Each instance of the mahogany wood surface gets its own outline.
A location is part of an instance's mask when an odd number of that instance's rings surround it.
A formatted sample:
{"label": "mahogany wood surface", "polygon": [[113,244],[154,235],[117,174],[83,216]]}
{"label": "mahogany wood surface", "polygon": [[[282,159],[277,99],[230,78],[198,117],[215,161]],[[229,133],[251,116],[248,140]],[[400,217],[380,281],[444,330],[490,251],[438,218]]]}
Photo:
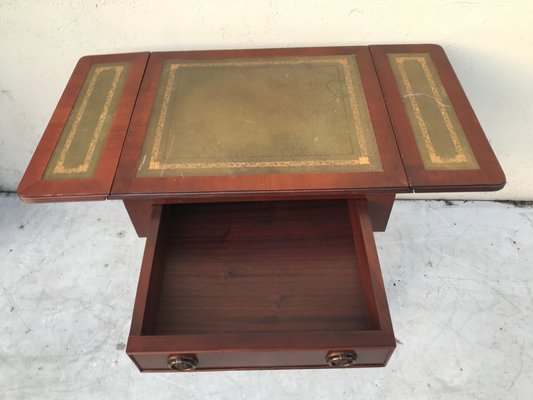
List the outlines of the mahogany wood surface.
{"label": "mahogany wood surface", "polygon": [[357,267],[348,209],[345,201],[296,202],[268,202],[197,204],[166,207],[163,218],[167,219],[167,231],[161,239],[166,241],[166,253],[164,261],[164,273],[157,322],[153,332],[160,335],[283,331],[364,330],[372,329]]}
{"label": "mahogany wood surface", "polygon": [[136,231],[138,237],[146,237],[149,229],[152,209],[153,202],[149,200],[126,200],[123,202],[131,221]]}
{"label": "mahogany wood surface", "polygon": [[[415,192],[481,191],[493,191],[501,189],[505,184],[505,176],[460,83],[442,47],[432,44],[414,44],[410,45],[380,45],[370,46],[371,51],[374,62],[400,151],[410,186]],[[413,132],[403,105],[401,96],[388,59],[388,53],[429,53],[474,154],[480,168],[464,170],[427,170],[418,151]]]}
{"label": "mahogany wood surface", "polygon": [[[206,194],[216,197],[229,197],[241,194],[252,195],[284,194],[289,196],[296,193],[301,193],[307,196],[323,192],[334,191],[339,194],[347,193],[386,192],[405,192],[409,190],[390,123],[368,47],[329,47],[319,48],[262,49],[250,50],[187,51],[151,54],[130,127],[110,198],[126,199],[131,198],[147,198],[176,197]],[[228,176],[178,176],[136,177],[137,168],[164,61],[170,59],[229,59],[263,57],[310,56],[343,55],[341,54],[355,55],[365,94],[383,168],[382,172],[272,174]]]}
{"label": "mahogany wood surface", "polygon": [[[226,201],[233,202],[291,200],[301,200],[303,197],[294,196],[288,198],[285,196],[269,196],[265,198],[260,198],[256,196],[247,197],[244,196],[240,197],[233,197],[220,199],[208,197],[167,199],[141,200],[123,200],[124,204],[130,218],[139,237],[146,237],[149,231],[151,215],[152,205],[175,204],[204,203]],[[307,200],[315,200],[361,198],[366,198],[370,217],[374,231],[383,232],[386,228],[391,213],[395,198],[395,194],[368,194],[365,196],[358,195],[348,196],[329,196],[325,194],[318,196],[304,197]]]}
{"label": "mahogany wood surface", "polygon": [[131,334],[127,350],[141,370],[166,370],[166,356],[175,352],[196,354],[200,361],[200,369],[303,367],[326,367],[325,356],[329,350],[356,350],[359,356],[357,366],[384,365],[394,347],[394,338],[365,199],[353,200],[333,200],[197,204],[154,206],[134,311]]}
{"label": "mahogany wood surface", "polygon": [[[118,163],[124,141],[148,58],[149,52],[139,53],[86,56],[79,60],[54,112],[29,165],[18,187],[18,194],[23,201],[33,202],[103,200],[108,197]],[[83,179],[73,179],[43,180],[43,175],[84,82],[88,72],[92,65],[98,63],[108,63],[130,61],[131,65],[113,121],[102,152],[94,177]]]}

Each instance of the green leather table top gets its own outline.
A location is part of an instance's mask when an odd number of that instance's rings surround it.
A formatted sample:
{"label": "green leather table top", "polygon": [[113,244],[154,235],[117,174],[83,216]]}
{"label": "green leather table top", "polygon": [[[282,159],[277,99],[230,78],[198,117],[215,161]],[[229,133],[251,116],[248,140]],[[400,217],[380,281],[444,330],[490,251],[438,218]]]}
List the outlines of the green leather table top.
{"label": "green leather table top", "polygon": [[136,175],[142,177],[198,175],[216,175],[370,171],[381,171],[381,163],[358,70],[354,56],[341,56],[205,60],[167,60],[164,64]]}

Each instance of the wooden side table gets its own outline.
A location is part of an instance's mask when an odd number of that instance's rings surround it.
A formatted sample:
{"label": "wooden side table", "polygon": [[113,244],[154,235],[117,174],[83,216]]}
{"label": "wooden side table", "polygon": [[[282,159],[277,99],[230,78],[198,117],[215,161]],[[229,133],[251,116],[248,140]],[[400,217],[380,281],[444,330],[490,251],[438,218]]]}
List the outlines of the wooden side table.
{"label": "wooden side table", "polygon": [[123,201],[139,236],[147,238],[126,352],[141,371],[176,371],[236,369],[348,367],[385,366],[396,345],[372,231],[385,231],[396,193],[499,190],[505,183],[504,175],[443,50],[437,45],[395,45],[384,46],[141,53],[84,57],[79,61],[19,186],[19,196],[26,202],[76,201],[114,199]]}

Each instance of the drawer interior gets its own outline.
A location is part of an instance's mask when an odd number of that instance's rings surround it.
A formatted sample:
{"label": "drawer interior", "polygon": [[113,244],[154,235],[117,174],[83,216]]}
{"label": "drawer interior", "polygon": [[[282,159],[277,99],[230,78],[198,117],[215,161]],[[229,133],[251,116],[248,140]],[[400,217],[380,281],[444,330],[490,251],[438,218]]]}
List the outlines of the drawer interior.
{"label": "drawer interior", "polygon": [[163,269],[159,305],[154,325],[147,327],[148,333],[164,335],[217,333],[351,330],[364,330],[377,328],[370,317],[355,250],[348,209],[345,201],[299,201],[295,202],[279,202],[185,205],[167,206],[164,215],[166,226],[161,238],[165,243],[165,252],[158,267]]}
{"label": "drawer interior", "polygon": [[[231,337],[269,334],[288,338],[292,335],[312,333],[330,335],[334,333],[349,335],[354,332],[378,332],[389,329],[393,334],[378,266],[377,276],[369,266],[374,261],[375,248],[366,249],[365,235],[373,236],[369,217],[365,215],[366,228],[362,227],[355,203],[362,200],[307,200],[290,201],[183,204],[155,206],[152,231],[148,237],[132,324],[132,336],[156,338],[197,338],[214,337],[219,344],[221,337]],[[167,349],[159,340],[158,348]]]}

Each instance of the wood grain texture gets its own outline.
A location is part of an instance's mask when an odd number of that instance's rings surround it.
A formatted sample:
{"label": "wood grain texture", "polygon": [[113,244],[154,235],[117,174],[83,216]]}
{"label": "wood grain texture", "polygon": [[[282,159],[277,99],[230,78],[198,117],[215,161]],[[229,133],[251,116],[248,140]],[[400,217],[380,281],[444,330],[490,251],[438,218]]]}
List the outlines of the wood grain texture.
{"label": "wood grain texture", "polygon": [[290,197],[278,195],[277,196],[271,195],[263,197],[257,196],[248,196],[243,195],[236,197],[219,198],[207,196],[195,197],[135,200],[123,200],[124,204],[130,218],[139,237],[146,237],[149,231],[152,206],[159,205],[223,202],[221,201],[234,202],[262,201],[299,200],[309,200],[358,199],[367,199],[369,216],[372,222],[373,230],[381,232],[385,231],[393,206],[395,198],[395,194],[380,194],[354,195],[332,195],[325,193],[318,196],[293,195]]}
{"label": "wood grain texture", "polygon": [[[505,176],[450,63],[443,49],[439,45],[425,44],[415,45],[388,45],[370,46],[371,51],[374,62],[400,151],[410,186],[415,192],[479,191],[493,191],[501,189],[505,183]],[[432,59],[441,81],[459,121],[479,167],[465,170],[455,169],[446,170],[426,169],[418,149],[414,133],[389,61],[388,54],[395,53],[428,53]]]}
{"label": "wood grain texture", "polygon": [[148,233],[150,226],[150,222],[153,202],[150,200],[124,200],[123,202],[127,212],[134,227],[139,238],[140,237],[146,237]]}
{"label": "wood grain texture", "polygon": [[[242,194],[277,194],[290,195],[296,193],[310,195],[322,192],[333,191],[338,193],[363,192],[403,192],[408,191],[407,183],[371,58],[367,47],[332,47],[327,48],[274,49],[157,53],[151,55],[122,156],[112,191],[111,198],[172,198],[208,194],[219,197],[229,197]],[[170,59],[198,60],[215,59],[232,59],[262,57],[289,57],[338,55],[340,54],[355,55],[370,116],[383,168],[382,172],[276,174],[229,176],[184,176],[136,177],[137,170],[146,132],[158,86],[164,61]]]}
{"label": "wood grain texture", "polygon": [[166,242],[165,268],[158,317],[154,332],[161,335],[182,334],[225,333],[278,331],[365,330],[372,329],[359,276],[348,211],[345,201],[317,202],[296,202],[237,203],[169,206],[163,217],[168,219]]}
{"label": "wood grain texture", "polygon": [[[149,53],[133,53],[129,54],[120,54],[89,56],[81,58],[76,66],[27,169],[18,187],[18,194],[23,201],[33,202],[79,201],[107,199],[110,191],[126,134],[148,58]],[[114,62],[131,62],[131,64],[117,108],[115,113],[94,175],[90,178],[50,180],[44,180],[43,176],[75,103],[91,66],[98,63],[112,63]]]}
{"label": "wood grain texture", "polygon": [[356,349],[361,355],[359,366],[384,365],[394,348],[394,337],[366,204],[366,200],[321,200],[317,201],[299,201],[198,204],[154,206],[134,312],[127,352],[142,370],[166,370],[165,357],[174,352],[196,353],[201,361],[200,369],[303,367],[326,367],[324,356],[331,350]]}

